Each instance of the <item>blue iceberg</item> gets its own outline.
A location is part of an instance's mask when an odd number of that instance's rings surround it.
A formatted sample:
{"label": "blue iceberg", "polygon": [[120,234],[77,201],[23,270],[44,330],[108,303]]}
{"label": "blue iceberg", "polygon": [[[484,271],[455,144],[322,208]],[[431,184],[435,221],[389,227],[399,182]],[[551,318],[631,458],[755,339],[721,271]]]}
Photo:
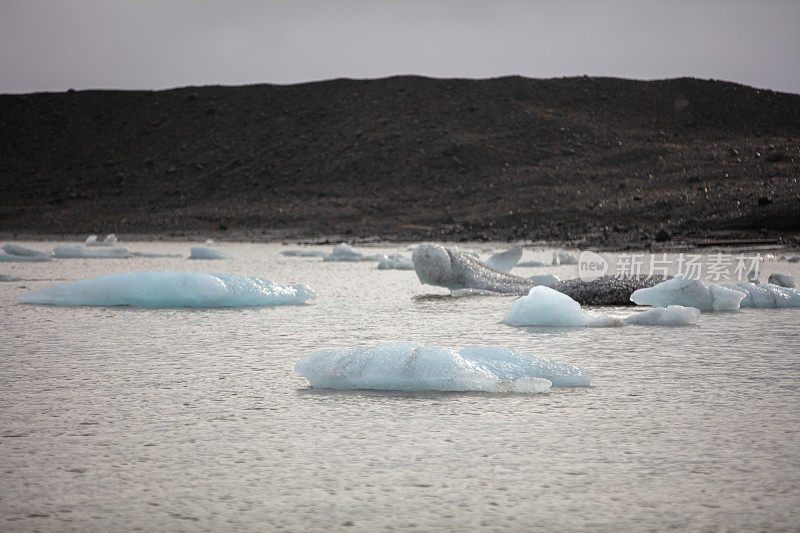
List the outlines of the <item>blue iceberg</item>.
{"label": "blue iceberg", "polygon": [[255,306],[300,305],[315,297],[314,291],[305,285],[293,285],[283,286],[262,278],[227,274],[160,271],[115,274],[61,284],[32,291],[17,297],[20,303],[57,305],[62,306],[119,306],[164,307],[232,307]]}
{"label": "blue iceberg", "polygon": [[551,386],[588,386],[595,374],[573,366],[551,361],[529,354],[498,347],[472,346],[457,352],[446,348],[409,343],[396,343],[376,347],[315,352],[302,358],[295,366],[295,371],[307,379],[311,387],[351,390],[450,391],[472,391],[518,393],[537,393],[548,392]]}

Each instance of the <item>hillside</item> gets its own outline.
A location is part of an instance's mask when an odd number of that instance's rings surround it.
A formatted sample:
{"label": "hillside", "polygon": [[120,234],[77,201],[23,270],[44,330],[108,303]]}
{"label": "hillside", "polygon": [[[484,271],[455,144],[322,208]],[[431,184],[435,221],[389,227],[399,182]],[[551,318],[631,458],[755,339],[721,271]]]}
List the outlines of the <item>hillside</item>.
{"label": "hillside", "polygon": [[755,89],[731,83],[687,78],[649,82],[604,78],[448,80],[414,77],[397,77],[374,80],[338,80],[287,86],[193,87],[162,91],[78,91],[0,96],[0,233],[48,233],[222,233],[250,239],[309,238],[330,235],[408,239],[582,239],[598,244],[647,240],[662,228],[681,237],[722,234],[792,236],[800,233],[800,96]]}

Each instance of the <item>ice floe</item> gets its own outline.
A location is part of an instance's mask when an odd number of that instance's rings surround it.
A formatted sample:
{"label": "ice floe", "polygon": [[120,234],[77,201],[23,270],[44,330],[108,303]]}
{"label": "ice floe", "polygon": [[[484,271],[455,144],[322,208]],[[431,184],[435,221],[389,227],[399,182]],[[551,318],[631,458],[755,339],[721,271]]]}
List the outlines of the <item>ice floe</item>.
{"label": "ice floe", "polygon": [[87,246],[114,246],[117,244],[118,240],[115,234],[112,233],[107,235],[103,241],[98,241],[97,235],[91,235],[87,237],[84,244]]}
{"label": "ice floe", "polygon": [[111,247],[87,248],[83,246],[75,244],[67,244],[56,246],[53,251],[53,256],[57,258],[126,258],[130,255],[127,249],[123,247]]}
{"label": "ice floe", "polygon": [[508,250],[494,254],[487,259],[486,258],[485,264],[503,273],[509,273],[519,262],[522,256],[523,251],[522,247],[514,247]]}
{"label": "ice floe", "polygon": [[262,278],[237,275],[162,271],[115,274],[84,280],[65,283],[32,291],[17,297],[18,303],[45,304],[64,306],[118,306],[122,305],[148,307],[234,307],[290,305],[302,304],[315,297],[314,291],[305,285],[293,285],[283,286]]}
{"label": "ice floe", "polygon": [[604,315],[592,315],[582,310],[580,304],[568,296],[564,294],[545,286],[538,286],[531,289],[527,295],[519,298],[513,302],[510,312],[502,321],[512,326],[525,326],[598,327],[619,326],[624,324],[621,320]]}
{"label": "ice floe", "polygon": [[[631,294],[631,300],[638,305],[650,305],[658,307],[663,307],[671,305],[679,305],[696,308],[703,312],[716,311],[735,311],[739,309],[742,301],[749,293],[746,289],[734,289],[732,285],[723,286],[719,285],[708,285],[699,280],[685,277],[676,277],[649,288],[640,289]],[[744,284],[750,286],[755,284]]]}
{"label": "ice floe", "polygon": [[4,251],[0,253],[0,262],[43,262],[50,261],[50,258],[46,256],[42,256],[20,255],[8,253]]}
{"label": "ice floe", "polygon": [[191,247],[189,259],[198,259],[209,260],[226,259],[230,257],[221,251],[206,247],[202,246],[198,246],[196,247]]}
{"label": "ice floe", "polygon": [[281,252],[282,255],[292,257],[325,257],[331,254],[329,251],[323,250],[318,250],[301,249],[297,250],[286,250]]}
{"label": "ice floe", "polygon": [[413,270],[414,266],[411,258],[400,253],[393,253],[395,254],[384,255],[380,256],[377,268],[383,270],[391,269],[404,270]]}
{"label": "ice floe", "polygon": [[351,246],[345,243],[340,243],[334,247],[330,255],[323,257],[323,261],[334,262],[346,262],[369,261],[378,261],[382,254],[376,254],[368,255],[356,250]]}
{"label": "ice floe", "polygon": [[697,324],[701,314],[699,310],[693,307],[686,307],[678,305],[671,305],[665,308],[663,307],[658,307],[635,313],[623,319],[626,324],[633,325],[664,326],[676,326]]}
{"label": "ice floe", "polygon": [[536,393],[548,392],[551,386],[589,386],[594,374],[573,366],[551,361],[529,354],[503,348],[475,346],[457,352],[446,348],[409,343],[396,343],[376,347],[345,350],[318,351],[304,357],[295,365],[295,371],[307,379],[312,388],[355,390],[363,389],[411,391],[466,391]]}
{"label": "ice floe", "polygon": [[49,258],[49,253],[24,247],[20,245],[12,244],[11,243],[3,245],[2,250],[8,254],[17,256],[26,257]]}

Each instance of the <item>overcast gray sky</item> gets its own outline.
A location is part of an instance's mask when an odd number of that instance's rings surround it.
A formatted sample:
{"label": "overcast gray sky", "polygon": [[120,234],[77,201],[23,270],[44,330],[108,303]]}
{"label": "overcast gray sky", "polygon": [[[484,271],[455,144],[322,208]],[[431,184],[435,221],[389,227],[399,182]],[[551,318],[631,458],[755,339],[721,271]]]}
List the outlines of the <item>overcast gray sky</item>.
{"label": "overcast gray sky", "polygon": [[62,91],[71,88],[161,89],[185,85],[271,83],[291,83],[340,77],[368,78],[410,73],[438,77],[490,77],[513,74],[535,77],[596,75],[646,79],[688,76],[729,80],[764,88],[800,93],[800,0],[724,1],[613,0],[603,1],[383,1],[313,1],[93,0],[0,0],[0,92]]}

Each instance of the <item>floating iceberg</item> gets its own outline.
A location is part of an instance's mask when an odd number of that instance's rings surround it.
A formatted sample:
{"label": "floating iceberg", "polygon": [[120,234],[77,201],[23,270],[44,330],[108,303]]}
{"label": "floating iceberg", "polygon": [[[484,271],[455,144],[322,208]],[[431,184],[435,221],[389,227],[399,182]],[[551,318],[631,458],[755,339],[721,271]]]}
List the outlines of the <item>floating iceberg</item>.
{"label": "floating iceberg", "polygon": [[118,242],[117,238],[115,234],[111,233],[112,234],[107,235],[102,242],[97,240],[97,235],[91,235],[86,239],[84,244],[87,246],[115,246]]}
{"label": "floating iceberg", "polygon": [[223,252],[205,247],[199,246],[197,247],[191,247],[189,259],[202,259],[206,260],[227,259],[229,256]]}
{"label": "floating iceberg", "polygon": [[27,248],[19,245],[11,244],[6,244],[2,246],[2,250],[8,254],[18,256],[24,257],[49,258],[49,254],[45,252],[40,251]]}
{"label": "floating iceberg", "polygon": [[369,261],[376,261],[380,259],[381,254],[373,255],[366,255],[358,251],[351,246],[345,243],[340,243],[334,247],[330,255],[323,257],[323,261],[334,262],[346,262]]}
{"label": "floating iceberg", "polygon": [[693,325],[699,321],[700,315],[700,311],[693,307],[685,307],[678,305],[671,305],[665,308],[663,307],[658,307],[640,312],[634,314],[624,319],[625,323],[631,325],[664,326],[670,326]]}
{"label": "floating iceberg", "polygon": [[789,275],[785,274],[777,273],[772,273],[768,279],[768,283],[788,288],[792,288],[796,287],[796,282],[795,278]]}
{"label": "floating iceberg", "polygon": [[542,285],[544,286],[551,287],[561,281],[558,277],[552,274],[542,274],[540,275],[535,275],[530,277],[529,279],[538,285]]}
{"label": "floating iceberg", "polygon": [[[445,287],[451,290],[470,289],[506,294],[526,295],[531,288],[538,285],[533,280],[497,271],[473,257],[456,248],[449,248],[436,244],[420,244],[414,250],[412,257],[416,273],[422,283]],[[619,278],[607,276],[590,281],[578,280],[559,281],[552,287],[585,305],[630,305],[630,296],[638,288],[653,286],[664,278],[656,277]]]}
{"label": "floating iceberg", "polygon": [[414,270],[412,259],[399,253],[387,255],[381,256],[378,262],[378,269],[384,270],[388,269],[409,270]]}
{"label": "floating iceberg", "polygon": [[739,309],[741,301],[748,295],[746,291],[740,292],[731,288],[717,285],[707,285],[700,280],[684,277],[676,277],[649,288],[639,289],[634,292],[629,299],[638,305],[650,305],[658,307],[677,305],[696,308],[702,311],[735,311]]}
{"label": "floating iceberg", "polygon": [[506,251],[497,253],[489,257],[485,262],[485,264],[503,273],[509,273],[519,262],[522,256],[523,251],[522,247],[514,247]]}
{"label": "floating iceberg", "polygon": [[596,316],[591,315],[582,310],[580,304],[565,294],[544,286],[538,286],[531,289],[527,295],[514,301],[510,311],[503,321],[512,326],[547,326],[580,327],[584,326],[597,327],[603,327],[624,325],[621,320],[604,315]]}
{"label": "floating iceberg", "polygon": [[578,264],[578,259],[574,255],[564,251],[554,251],[552,265],[574,265]]}
{"label": "floating iceberg", "polygon": [[80,245],[71,244],[56,246],[53,251],[54,257],[61,258],[124,258],[129,257],[129,252],[123,247],[115,247],[90,249]]}
{"label": "floating iceberg", "polygon": [[331,253],[324,250],[302,250],[290,250],[282,251],[281,254],[285,256],[304,257],[327,257]]}
{"label": "floating iceberg", "polygon": [[65,283],[29,292],[18,297],[19,303],[46,304],[65,306],[118,306],[122,305],[148,307],[227,307],[297,305],[315,297],[314,291],[305,285],[282,286],[262,278],[225,274],[215,274],[184,272],[156,271],[115,274],[79,281]]}
{"label": "floating iceberg", "polygon": [[295,366],[295,371],[307,379],[313,388],[421,391],[473,391],[535,393],[548,392],[551,386],[588,386],[594,374],[569,365],[554,362],[528,354],[495,347],[470,347],[457,352],[445,348],[408,343],[398,343],[369,348],[315,352],[302,358]]}
{"label": "floating iceberg", "polygon": [[0,252],[0,262],[43,262],[50,261],[50,258],[45,256],[32,256],[20,255],[12,254],[4,252]]}
{"label": "floating iceberg", "polygon": [[723,284],[722,287],[741,293],[744,297],[739,305],[743,308],[775,308],[800,307],[800,289],[785,287],[773,284],[737,283],[739,284]]}

